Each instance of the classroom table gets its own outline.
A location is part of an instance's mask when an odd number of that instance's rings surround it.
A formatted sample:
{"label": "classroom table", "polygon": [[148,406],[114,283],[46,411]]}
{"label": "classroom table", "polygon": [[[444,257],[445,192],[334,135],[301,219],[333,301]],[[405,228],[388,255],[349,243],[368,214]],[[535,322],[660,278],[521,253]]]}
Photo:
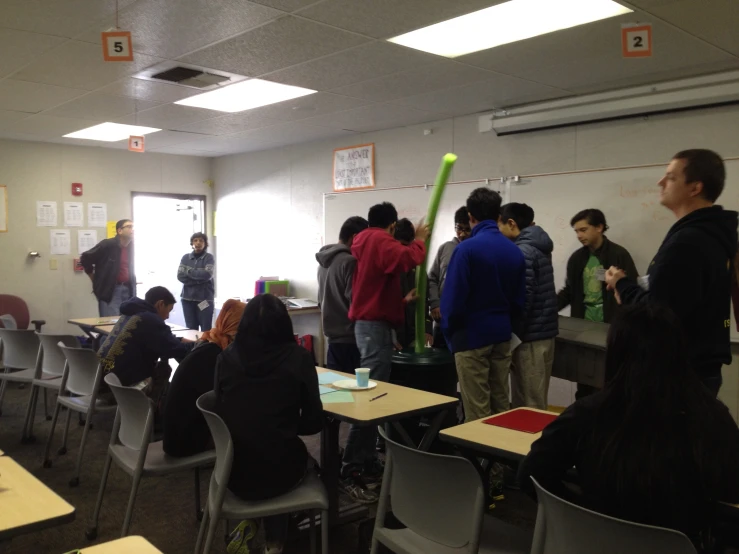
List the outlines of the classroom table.
{"label": "classroom table", "polygon": [[[100,335],[106,335],[110,333],[118,320],[118,316],[113,317],[81,318],[67,320],[67,323],[78,326],[93,342],[93,347],[96,351],[100,345]],[[189,334],[190,329],[172,323],[168,323],[173,333],[180,337],[188,338],[191,340],[196,340],[194,332]]]}
{"label": "classroom table", "polygon": [[127,536],[127,537],[93,546],[80,549],[66,554],[163,554],[160,550],[156,548],[144,538],[140,536]]}
{"label": "classroom table", "polygon": [[552,376],[600,388],[603,386],[605,378],[605,355],[607,335],[610,328],[609,324],[589,321],[577,318],[558,316],[559,333],[556,339],[552,372]]}
{"label": "classroom table", "polygon": [[[438,435],[441,440],[455,445],[463,450],[479,454],[505,458],[516,461],[522,460],[529,453],[532,443],[540,437],[542,433],[528,433],[486,424],[482,422],[485,418],[442,430]],[[529,408],[525,408],[544,413],[559,415],[554,412]],[[511,411],[521,410],[521,407]],[[506,412],[491,417],[497,417]]]}
{"label": "classroom table", "polygon": [[[388,426],[392,425],[404,442],[415,449],[427,450],[435,438],[444,419],[447,410],[456,406],[458,399],[383,382],[378,382],[377,387],[371,390],[351,392],[355,402],[345,403],[323,403],[323,410],[326,417],[321,436],[321,458],[322,476],[328,492],[330,504],[329,514],[331,524],[341,523],[363,517],[367,512],[367,506],[351,506],[339,513],[339,476],[341,465],[341,459],[339,455],[339,426],[342,421],[363,426],[384,424]],[[419,445],[415,444],[398,421],[411,416],[429,414],[437,413]],[[331,371],[349,379],[356,379],[353,375],[317,367],[318,374]],[[385,393],[386,395],[371,402],[369,400]]]}
{"label": "classroom table", "polygon": [[10,456],[1,456],[0,461],[0,541],[6,540],[16,536],[40,530],[73,521],[75,517],[75,508],[55,493],[16,462]]}

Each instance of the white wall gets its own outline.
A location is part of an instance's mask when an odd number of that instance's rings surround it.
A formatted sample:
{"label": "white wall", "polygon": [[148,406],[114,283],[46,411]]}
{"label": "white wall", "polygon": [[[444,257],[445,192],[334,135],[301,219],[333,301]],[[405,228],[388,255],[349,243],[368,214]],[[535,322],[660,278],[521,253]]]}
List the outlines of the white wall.
{"label": "white wall", "polygon": [[[7,185],[9,214],[9,232],[0,234],[0,293],[14,294],[23,298],[29,305],[32,319],[45,319],[48,324],[44,331],[79,333],[79,329],[65,324],[66,320],[77,317],[96,317],[97,304],[91,292],[91,284],[86,274],[73,272],[73,260],[77,255],[77,228],[71,228],[72,256],[57,256],[58,270],[50,270],[50,252],[49,227],[36,227],[35,206],[37,200],[56,201],[59,209],[58,228],[63,229],[63,201],[78,201],[87,202],[106,202],[108,209],[108,221],[131,217],[132,201],[131,192],[184,193],[208,195],[207,210],[212,210],[211,189],[203,182],[211,177],[211,159],[149,153],[139,154],[114,149],[2,140],[0,144],[0,184]],[[72,182],[81,182],[84,188],[82,197],[72,197],[71,186]],[[26,254],[32,250],[40,251],[42,258],[30,261]],[[98,239],[105,238],[105,228],[98,228]],[[80,229],[89,229],[85,212],[85,225]]]}

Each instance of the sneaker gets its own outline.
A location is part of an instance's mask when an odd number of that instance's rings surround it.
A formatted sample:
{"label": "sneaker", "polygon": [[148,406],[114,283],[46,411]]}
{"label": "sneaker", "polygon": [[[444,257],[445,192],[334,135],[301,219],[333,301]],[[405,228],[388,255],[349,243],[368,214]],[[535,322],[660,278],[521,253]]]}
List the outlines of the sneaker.
{"label": "sneaker", "polygon": [[282,554],[283,552],[283,545],[267,545],[264,550],[264,554]]}
{"label": "sneaker", "polygon": [[373,490],[380,487],[383,479],[385,464],[378,459],[375,459],[368,465],[362,473],[362,479],[368,488]]}
{"label": "sneaker", "polygon": [[356,502],[363,504],[372,504],[378,502],[378,494],[374,491],[369,489],[367,485],[364,482],[362,476],[359,472],[353,472],[350,476],[344,479],[340,483],[340,487],[343,492]]}
{"label": "sneaker", "polygon": [[258,531],[258,526],[256,520],[244,520],[233,530],[229,536],[230,541],[227,547],[227,554],[254,554],[259,551],[255,547],[254,541]]}
{"label": "sneaker", "polygon": [[493,462],[489,471],[489,496],[491,500],[496,501],[504,500],[504,466],[497,462]]}

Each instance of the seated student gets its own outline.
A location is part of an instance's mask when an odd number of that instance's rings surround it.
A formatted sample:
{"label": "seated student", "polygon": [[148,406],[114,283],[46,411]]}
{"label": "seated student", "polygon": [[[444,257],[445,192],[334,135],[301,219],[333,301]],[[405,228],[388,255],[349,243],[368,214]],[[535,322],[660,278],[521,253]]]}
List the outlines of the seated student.
{"label": "seated student", "polygon": [[[403,326],[396,329],[396,348],[403,349],[412,346],[415,341],[415,335],[416,267],[400,275],[401,287],[401,298],[404,298],[405,310],[405,318]],[[415,228],[412,222],[405,217],[396,223],[394,234],[395,239],[405,246],[409,246],[415,239]],[[426,315],[425,342],[428,346],[433,342],[432,331],[433,323],[429,314]]]}
{"label": "seated student", "polygon": [[624,307],[611,326],[607,341],[606,368],[607,384],[603,391],[578,400],[545,429],[520,467],[519,477],[522,488],[533,495],[532,475],[547,491],[572,500],[561,480],[574,465],[583,495],[578,502],[599,513],[640,523],[676,529],[687,534],[700,549],[713,523],[717,501],[739,503],[739,429],[725,406],[713,396],[690,367],[680,324],[672,312],[651,304]]}
{"label": "seated student", "polygon": [[182,457],[196,454],[212,448],[212,441],[210,431],[196,404],[197,399],[204,393],[213,390],[216,364],[217,358],[225,348],[233,342],[246,304],[230,298],[223,305],[214,327],[202,335],[200,341],[179,365],[173,376],[166,398],[163,415],[163,450],[169,455]]}
{"label": "seated student", "polygon": [[[305,445],[299,436],[317,434],[322,428],[322,404],[319,393],[317,374],[311,353],[295,343],[291,319],[283,303],[274,295],[265,294],[254,297],[246,306],[234,341],[219,357],[216,369],[216,410],[226,423],[232,436],[234,450],[233,465],[228,486],[233,493],[244,500],[263,500],[283,494],[297,486],[305,476],[310,458]],[[265,518],[264,524],[269,552],[279,552],[287,532],[287,517],[277,516]]]}
{"label": "seated student", "polygon": [[[121,316],[99,349],[98,354],[105,373],[112,372],[117,376],[123,386],[140,386],[157,404],[167,385],[171,371],[167,360],[173,358],[180,362],[192,348],[192,341],[175,337],[166,322],[176,301],[171,292],[164,287],[158,286],[150,289],[143,300],[136,297],[121,304],[120,309]],[[101,395],[109,400],[108,387],[102,386]]]}

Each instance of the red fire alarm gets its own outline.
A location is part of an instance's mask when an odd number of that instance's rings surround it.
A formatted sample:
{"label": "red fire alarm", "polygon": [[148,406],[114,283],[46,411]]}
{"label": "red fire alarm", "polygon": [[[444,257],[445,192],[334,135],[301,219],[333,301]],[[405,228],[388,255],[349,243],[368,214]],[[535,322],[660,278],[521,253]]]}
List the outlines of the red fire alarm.
{"label": "red fire alarm", "polygon": [[75,196],[82,196],[83,192],[83,184],[81,183],[72,183],[71,190],[72,195]]}

